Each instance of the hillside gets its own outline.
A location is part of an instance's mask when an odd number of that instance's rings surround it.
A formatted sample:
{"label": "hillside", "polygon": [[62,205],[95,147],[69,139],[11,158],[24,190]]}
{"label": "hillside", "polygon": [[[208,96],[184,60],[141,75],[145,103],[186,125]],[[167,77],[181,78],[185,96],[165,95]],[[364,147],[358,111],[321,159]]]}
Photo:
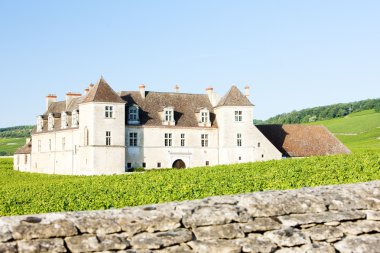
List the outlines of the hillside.
{"label": "hillside", "polygon": [[309,123],[307,124],[316,124],[325,126],[339,139],[350,149],[355,152],[365,149],[369,149],[380,150],[380,113],[378,113],[373,110],[366,110],[364,111],[350,114],[342,118],[338,118],[334,119]]}
{"label": "hillside", "polygon": [[16,127],[0,128],[0,156],[8,156],[13,155],[16,150],[20,147],[25,144],[25,141],[27,137],[29,137],[31,132],[33,128],[33,126],[14,126]]}
{"label": "hillside", "polygon": [[380,99],[368,99],[360,101],[348,103],[342,103],[330,105],[311,108],[305,109],[298,111],[293,111],[289,113],[285,113],[274,116],[265,121],[259,122],[261,124],[292,124],[313,122],[332,119],[336,118],[340,118],[348,115],[352,113],[359,112],[372,109],[380,113]]}

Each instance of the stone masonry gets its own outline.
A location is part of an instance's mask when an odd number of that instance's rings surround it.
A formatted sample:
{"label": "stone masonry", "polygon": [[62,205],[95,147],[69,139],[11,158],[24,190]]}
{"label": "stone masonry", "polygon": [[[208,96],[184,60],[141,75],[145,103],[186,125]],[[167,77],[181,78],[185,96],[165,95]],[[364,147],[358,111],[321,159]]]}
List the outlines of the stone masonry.
{"label": "stone masonry", "polygon": [[380,181],[357,184],[319,187],[285,191],[266,191],[240,195],[213,197],[199,200],[99,211],[59,213],[8,217],[0,217],[0,252],[57,252],[127,252],[132,253],[165,252],[234,253],[242,252],[285,253],[289,252],[328,253],[337,252],[344,253],[348,252],[363,253],[380,252]]}

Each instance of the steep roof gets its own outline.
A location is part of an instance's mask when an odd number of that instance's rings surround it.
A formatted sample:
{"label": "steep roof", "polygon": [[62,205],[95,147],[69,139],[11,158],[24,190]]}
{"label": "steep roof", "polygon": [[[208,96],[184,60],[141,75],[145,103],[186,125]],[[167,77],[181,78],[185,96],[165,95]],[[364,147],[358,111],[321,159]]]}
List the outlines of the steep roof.
{"label": "steep roof", "polygon": [[323,126],[315,125],[304,125],[292,124],[290,125],[258,125],[256,126],[272,143],[283,155],[293,157],[301,157],[316,156],[340,154],[346,154],[350,153],[349,149],[340,142],[328,129]]}
{"label": "steep roof", "polygon": [[[135,104],[140,107],[139,114],[140,121],[142,125],[155,126],[162,126],[162,120],[160,113],[164,107],[170,106],[174,107],[174,118],[176,122],[176,126],[191,127],[198,127],[198,122],[196,115],[200,108],[207,108],[210,112],[211,127],[217,127],[216,118],[211,104],[207,94],[196,94],[174,93],[155,92],[147,91],[146,92],[145,100],[141,97],[140,92],[132,91],[121,91],[121,98],[127,103],[127,107]],[[128,110],[126,110],[126,119],[128,119]]]}
{"label": "steep roof", "polygon": [[16,151],[15,154],[31,154],[31,152],[32,144],[30,140],[28,143],[27,143]]}
{"label": "steep roof", "polygon": [[244,96],[240,90],[235,86],[233,85],[227,93],[222,97],[217,106],[253,106],[253,105],[246,96]]}
{"label": "steep roof", "polygon": [[84,97],[83,103],[90,102],[105,102],[120,103],[124,103],[124,102],[120,97],[109,85],[105,80],[104,80],[102,76],[99,81],[89,92],[85,98]]}

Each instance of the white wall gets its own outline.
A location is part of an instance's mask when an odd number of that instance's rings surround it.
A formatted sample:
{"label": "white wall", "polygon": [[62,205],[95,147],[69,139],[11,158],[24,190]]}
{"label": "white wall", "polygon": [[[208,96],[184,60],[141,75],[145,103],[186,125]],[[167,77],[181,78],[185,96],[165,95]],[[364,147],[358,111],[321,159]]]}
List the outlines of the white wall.
{"label": "white wall", "polygon": [[[219,163],[222,164],[238,163],[269,160],[281,158],[281,151],[280,153],[253,124],[253,106],[241,106],[237,107],[229,106],[222,106],[215,109],[219,130]],[[235,111],[242,111],[242,122],[236,122],[235,120]],[[242,137],[242,147],[237,147],[237,134],[240,133]],[[260,147],[258,147],[258,143],[260,143]]]}
{"label": "white wall", "polygon": [[[126,164],[131,163],[133,167],[142,167],[142,163],[145,162],[148,169],[157,168],[157,163],[161,162],[161,168],[171,168],[175,160],[180,159],[184,161],[187,167],[205,166],[207,160],[211,166],[218,164],[218,130],[215,128],[196,128],[164,127],[142,127],[126,126],[126,141],[127,145],[126,156]],[[138,132],[138,147],[129,147],[129,132]],[[172,133],[172,147],[164,147],[164,137],[165,133]],[[201,147],[201,134],[208,134],[209,147]],[[181,148],[181,133],[185,133],[185,146]]]}
{"label": "white wall", "polygon": [[[80,125],[79,129],[80,149],[80,167],[76,174],[83,174],[87,175],[98,174],[119,174],[125,172],[125,104],[117,103],[90,103],[80,104],[79,109],[79,119]],[[113,118],[105,118],[105,106],[109,106],[113,106]],[[111,131],[111,146],[106,146],[106,131]],[[88,145],[85,144],[85,128],[87,128],[89,132],[89,136]]]}

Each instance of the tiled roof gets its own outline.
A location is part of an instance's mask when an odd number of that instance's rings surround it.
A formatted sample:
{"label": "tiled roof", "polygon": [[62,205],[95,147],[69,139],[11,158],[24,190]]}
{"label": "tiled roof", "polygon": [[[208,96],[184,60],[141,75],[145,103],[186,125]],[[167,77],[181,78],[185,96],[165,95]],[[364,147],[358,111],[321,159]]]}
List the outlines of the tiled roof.
{"label": "tiled roof", "polygon": [[124,102],[120,97],[109,85],[102,77],[99,81],[89,92],[86,96],[83,101],[83,103],[90,102],[105,102],[120,103],[124,103]]}
{"label": "tiled roof", "polygon": [[292,124],[290,125],[257,125],[257,127],[272,143],[283,155],[293,157],[301,157],[316,156],[340,154],[346,154],[350,153],[349,149],[340,142],[328,129],[323,126],[315,125],[304,125]]}
{"label": "tiled roof", "polygon": [[16,151],[15,154],[31,154],[31,151],[32,145],[31,141],[27,143]]}
{"label": "tiled roof", "polygon": [[[196,115],[200,108],[207,108],[210,112],[211,127],[217,127],[216,118],[211,104],[207,94],[202,94],[169,93],[146,91],[145,99],[141,98],[140,92],[130,91],[124,91],[120,93],[122,98],[127,104],[127,108],[132,105],[136,104],[140,107],[139,114],[141,124],[151,126],[162,126],[162,120],[159,113],[165,107],[170,106],[174,107],[174,118],[176,122],[176,126],[189,127],[198,127],[198,122]],[[128,119],[128,109],[126,109],[126,119]]]}
{"label": "tiled roof", "polygon": [[222,97],[217,106],[253,106],[253,105],[246,96],[242,94],[242,93],[237,87],[233,85],[230,89],[226,94],[226,95]]}

